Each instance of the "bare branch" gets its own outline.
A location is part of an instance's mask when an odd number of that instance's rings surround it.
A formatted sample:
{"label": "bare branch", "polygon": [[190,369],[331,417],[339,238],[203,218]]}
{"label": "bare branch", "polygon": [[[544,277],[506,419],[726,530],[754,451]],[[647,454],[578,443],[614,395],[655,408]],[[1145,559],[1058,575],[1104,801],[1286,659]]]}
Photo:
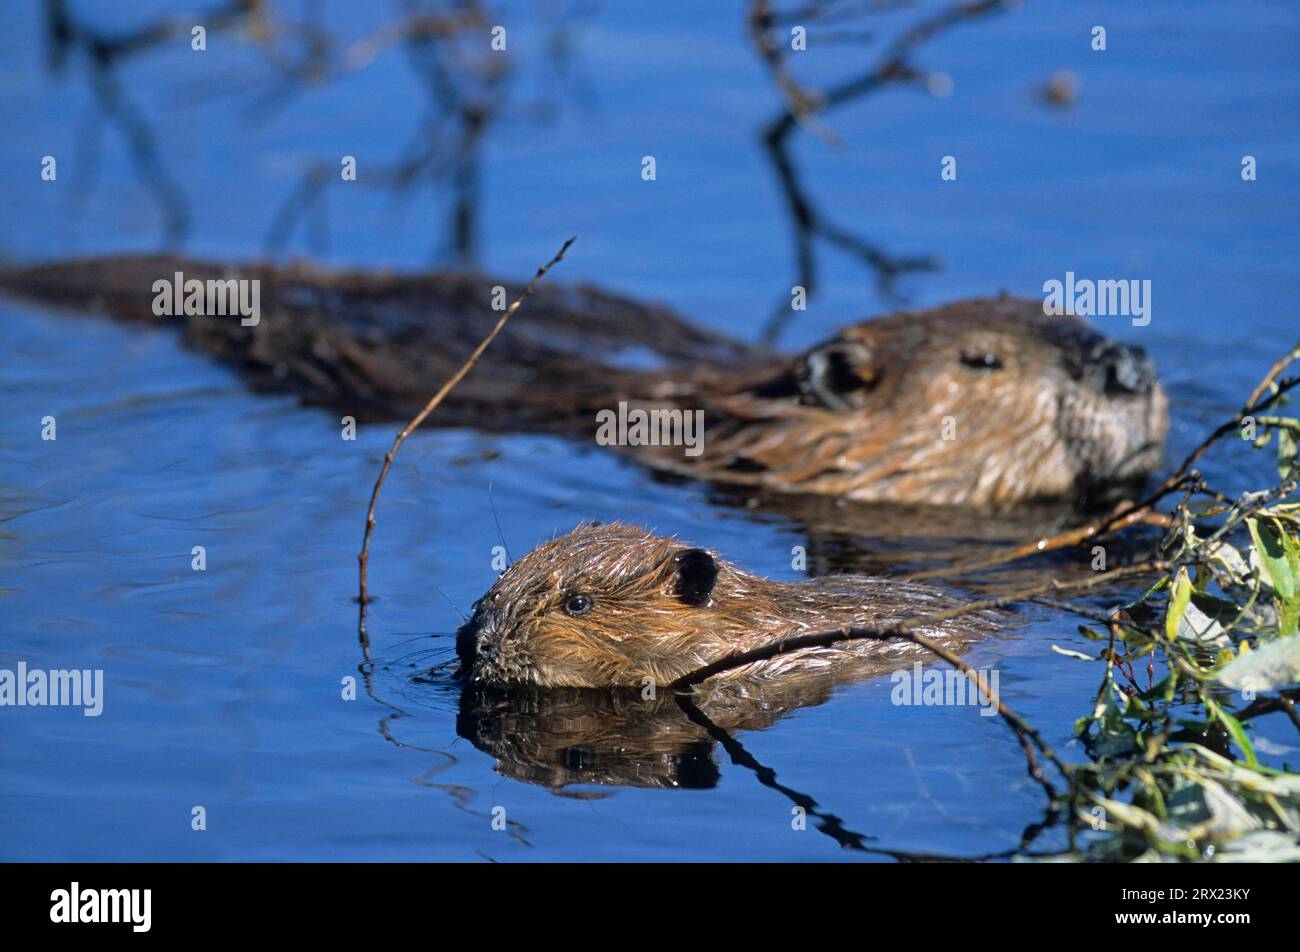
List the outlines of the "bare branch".
{"label": "bare branch", "polygon": [[391,448],[385,457],[381,470],[373,488],[368,508],[362,548],[358,556],[359,568],[359,599],[361,606],[361,629],[363,646],[369,645],[364,628],[365,607],[368,601],[367,580],[368,560],[378,498],[397,451],[411,433],[421,425],[477,362],[479,358],[534,289],[543,276],[562,259],[577,237],[570,237],[551,260],[539,268],[532,280],[502,314],[492,329],[461,367],[438,391],[418,414],[398,433]]}

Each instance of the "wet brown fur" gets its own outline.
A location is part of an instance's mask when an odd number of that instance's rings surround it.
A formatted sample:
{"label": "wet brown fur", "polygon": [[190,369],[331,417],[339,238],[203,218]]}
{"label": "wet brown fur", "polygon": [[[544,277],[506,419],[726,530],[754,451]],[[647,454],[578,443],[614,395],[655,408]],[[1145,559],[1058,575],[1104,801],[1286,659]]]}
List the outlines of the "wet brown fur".
{"label": "wet brown fur", "polygon": [[[585,525],[540,546],[512,565],[476,604],[474,614],[458,634],[458,646],[467,677],[486,684],[589,688],[662,686],[726,656],[757,648],[787,637],[858,625],[881,625],[954,606],[960,601],[931,586],[886,579],[850,576],[782,583],[751,575],[710,552],[624,524]],[[775,679],[795,673],[828,672],[871,658],[908,656],[919,650],[905,641],[862,640],[784,654],[716,675],[716,680]],[[988,633],[996,624],[988,614],[975,614],[921,631],[949,643]],[[576,595],[588,599],[592,607],[578,616],[565,608]]]}
{"label": "wet brown fur", "polygon": [[[1041,303],[1007,298],[959,302],[929,311],[899,313],[847,327],[834,338],[797,357],[761,370],[719,375],[687,388],[675,383],[653,382],[668,398],[661,406],[703,407],[708,428],[705,453],[695,460],[673,447],[640,453],[663,468],[712,480],[861,501],[1001,506],[1026,500],[1102,496],[1115,487],[1140,481],[1158,467],[1167,423],[1167,402],[1158,385],[1141,394],[1107,389],[1095,362],[1110,343],[1075,316],[1044,316]],[[829,404],[808,386],[810,361],[829,352],[841,360]]]}
{"label": "wet brown fur", "polygon": [[[433,425],[553,432],[594,440],[597,413],[625,401],[634,408],[704,411],[703,455],[686,457],[681,446],[623,447],[622,452],[656,469],[727,485],[855,500],[994,507],[1038,498],[1086,503],[1141,480],[1157,468],[1166,425],[1166,399],[1158,386],[1133,394],[1100,386],[1101,355],[1112,343],[1076,317],[1045,317],[1040,302],[1003,298],[965,301],[930,310],[898,313],[846,327],[833,338],[791,359],[700,329],[665,308],[643,305],[589,287],[543,286],[429,422]],[[462,362],[498,316],[487,305],[497,281],[478,274],[398,275],[331,271],[307,266],[229,265],[163,256],[118,256],[0,271],[0,289],[20,296],[184,329],[189,345],[233,362],[260,388],[295,391],[307,402],[330,406],[361,419],[406,419]],[[190,278],[252,277],[262,281],[262,322],[250,328],[231,317],[156,318],[152,313],[152,283],[177,271]],[[625,359],[636,351],[656,366],[637,371]],[[977,366],[988,355],[1001,369]]]}

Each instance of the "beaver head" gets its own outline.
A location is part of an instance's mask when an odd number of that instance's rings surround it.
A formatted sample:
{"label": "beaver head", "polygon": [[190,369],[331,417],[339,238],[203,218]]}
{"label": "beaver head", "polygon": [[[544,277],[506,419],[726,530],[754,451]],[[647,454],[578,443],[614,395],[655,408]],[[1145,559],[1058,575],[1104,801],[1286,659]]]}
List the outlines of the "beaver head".
{"label": "beaver head", "polygon": [[[753,576],[733,566],[714,553],[623,524],[584,525],[533,550],[506,570],[474,607],[473,615],[456,634],[463,675],[479,683],[549,687],[643,687],[648,683],[662,686],[724,657],[766,645],[783,638],[862,624],[884,624],[952,606],[956,600],[929,586],[886,579],[849,577],[781,583]],[[716,678],[768,678],[811,669],[825,671],[872,654],[874,661],[911,653],[910,643],[865,640],[793,652],[718,674]],[[990,619],[982,617],[923,631],[940,637],[988,630]]]}
{"label": "beaver head", "polygon": [[1142,349],[1109,340],[1075,316],[1045,316],[1040,302],[1004,298],[962,302],[923,312],[903,312],[844,328],[836,337],[759,374],[725,376],[684,396],[705,409],[704,454],[695,460],[661,452],[665,467],[717,480],[866,501],[998,505],[1033,499],[1068,499],[1085,502],[1142,481],[1158,467],[1167,422],[1166,403],[1152,362]]}

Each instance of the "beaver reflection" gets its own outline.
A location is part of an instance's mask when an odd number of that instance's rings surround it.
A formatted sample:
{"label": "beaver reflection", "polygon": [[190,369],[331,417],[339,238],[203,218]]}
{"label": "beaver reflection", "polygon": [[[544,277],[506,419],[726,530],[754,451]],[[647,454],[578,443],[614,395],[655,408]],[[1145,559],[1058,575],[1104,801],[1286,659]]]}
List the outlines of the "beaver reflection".
{"label": "beaver reflection", "polygon": [[713,757],[714,744],[705,731],[690,723],[672,696],[644,702],[635,692],[567,689],[505,691],[469,684],[462,694],[456,732],[496,760],[498,771],[509,778],[557,789],[579,784],[674,788],[709,788],[715,786],[720,774]]}
{"label": "beaver reflection", "polygon": [[[889,857],[901,862],[976,862],[1009,857],[1025,850],[1042,832],[1057,823],[1057,815],[1050,805],[1042,821],[1027,826],[1017,848],[976,856],[927,854],[891,849],[869,834],[858,832],[808,794],[779,782],[777,771],[758,762],[732,734],[739,731],[764,729],[798,708],[823,703],[841,678],[800,672],[776,682],[764,682],[742,690],[732,681],[690,694],[643,699],[636,692],[583,689],[504,690],[471,683],[463,689],[456,731],[495,759],[498,772],[507,777],[561,791],[572,786],[619,786],[698,789],[715,787],[720,777],[718,760],[723,752],[736,766],[752,771],[757,781],[805,810],[812,828],[847,849]],[[858,675],[866,677],[873,672],[865,668]]]}
{"label": "beaver reflection", "polygon": [[[834,685],[847,679],[841,675],[798,675],[777,681],[712,685],[681,696],[666,690],[644,699],[639,691],[566,688],[509,690],[469,682],[461,694],[456,732],[496,760],[497,770],[506,777],[558,790],[577,785],[622,786],[653,788],[712,788],[720,778],[717,747],[723,734],[765,729],[798,708],[819,705],[829,699]],[[874,672],[865,668],[857,673],[864,677]]]}

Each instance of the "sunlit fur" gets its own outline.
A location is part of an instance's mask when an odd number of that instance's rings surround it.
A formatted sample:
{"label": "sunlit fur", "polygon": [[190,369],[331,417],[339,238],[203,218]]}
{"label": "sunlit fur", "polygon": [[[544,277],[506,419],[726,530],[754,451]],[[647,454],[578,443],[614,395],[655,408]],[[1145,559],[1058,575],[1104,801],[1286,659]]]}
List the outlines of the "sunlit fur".
{"label": "sunlit fur", "polygon": [[[692,547],[624,524],[584,525],[531,551],[507,570],[475,606],[473,617],[460,631],[457,644],[469,678],[486,683],[581,687],[642,686],[647,679],[661,686],[725,656],[792,636],[856,625],[879,625],[952,606],[958,602],[935,588],[901,581],[851,576],[783,583],[752,576],[712,554],[719,572],[710,597],[701,605],[688,604],[677,594],[678,556]],[[726,672],[720,678],[774,678],[793,671],[827,669],[882,652],[910,653],[908,643],[866,640],[795,652]],[[936,635],[967,637],[990,630],[989,616],[968,616],[930,631]],[[565,611],[566,602],[577,593],[592,601],[590,610],[576,618]]]}
{"label": "sunlit fur", "polygon": [[[898,313],[843,329],[834,339],[871,355],[852,406],[822,406],[795,389],[810,353],[763,370],[727,375],[689,385],[664,381],[643,406],[675,405],[705,409],[704,453],[698,458],[685,457],[679,448],[643,450],[639,455],[662,468],[719,481],[857,500],[998,506],[1031,499],[1092,497],[1147,477],[1160,465],[1168,402],[1158,385],[1135,393],[1098,385],[1099,355],[1112,343],[1076,317],[1043,315],[1041,302],[1007,299],[961,302],[929,311]],[[997,357],[998,370],[969,366],[962,358]]]}

